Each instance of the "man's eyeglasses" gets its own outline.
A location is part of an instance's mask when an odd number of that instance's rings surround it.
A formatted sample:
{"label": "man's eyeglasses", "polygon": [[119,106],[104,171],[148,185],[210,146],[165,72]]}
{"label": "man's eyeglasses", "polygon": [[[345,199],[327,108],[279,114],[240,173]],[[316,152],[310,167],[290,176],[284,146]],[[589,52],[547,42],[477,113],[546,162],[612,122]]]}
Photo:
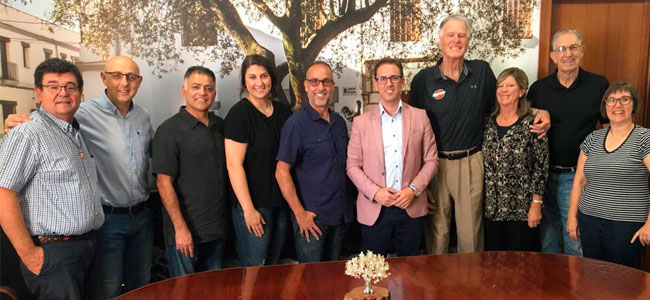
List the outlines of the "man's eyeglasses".
{"label": "man's eyeglasses", "polygon": [[583,47],[581,45],[573,44],[569,46],[561,46],[554,49],[553,51],[559,53],[563,53],[568,50],[569,51],[572,53],[574,53]]}
{"label": "man's eyeglasses", "polygon": [[393,75],[391,76],[382,76],[375,78],[378,84],[381,85],[385,85],[389,79],[391,83],[395,84],[401,81],[402,80],[402,76],[397,75]]}
{"label": "man's eyeglasses", "polygon": [[111,78],[115,80],[120,80],[123,78],[121,77],[126,77],[127,81],[129,82],[133,82],[141,78],[141,76],[133,73],[126,74],[119,72],[112,72],[104,71],[104,74],[108,75]]}
{"label": "man's eyeglasses", "polygon": [[633,98],[628,96],[622,96],[624,97],[616,98],[612,98],[614,97],[608,98],[604,101],[606,105],[606,106],[611,107],[615,106],[616,102],[618,102],[622,105],[626,105],[632,102]]}
{"label": "man's eyeglasses", "polygon": [[70,95],[75,95],[79,92],[79,88],[76,85],[72,84],[68,84],[64,86],[63,86],[56,84],[49,84],[47,85],[43,85],[44,88],[51,93],[56,94],[58,94],[62,88],[65,89],[66,93]]}
{"label": "man's eyeglasses", "polygon": [[333,79],[327,78],[321,80],[314,78],[311,79],[306,79],[307,82],[312,86],[317,87],[321,83],[325,86],[332,86],[334,83]]}

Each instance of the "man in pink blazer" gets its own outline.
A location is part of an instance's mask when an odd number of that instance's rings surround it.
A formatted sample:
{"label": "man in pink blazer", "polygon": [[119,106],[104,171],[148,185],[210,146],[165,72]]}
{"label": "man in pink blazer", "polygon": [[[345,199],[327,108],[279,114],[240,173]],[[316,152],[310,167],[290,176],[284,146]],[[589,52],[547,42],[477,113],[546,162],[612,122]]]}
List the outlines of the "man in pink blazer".
{"label": "man in pink blazer", "polygon": [[357,201],[357,218],[362,228],[363,248],[387,256],[392,239],[396,242],[395,249],[398,256],[416,255],[420,253],[423,217],[428,214],[428,199],[425,190],[438,168],[438,160],[435,139],[430,123],[425,111],[411,106],[401,101],[401,91],[404,84],[402,64],[396,60],[385,58],[375,64],[373,86],[379,92],[380,104],[354,119],[348,148],[347,165],[347,174],[359,190]]}

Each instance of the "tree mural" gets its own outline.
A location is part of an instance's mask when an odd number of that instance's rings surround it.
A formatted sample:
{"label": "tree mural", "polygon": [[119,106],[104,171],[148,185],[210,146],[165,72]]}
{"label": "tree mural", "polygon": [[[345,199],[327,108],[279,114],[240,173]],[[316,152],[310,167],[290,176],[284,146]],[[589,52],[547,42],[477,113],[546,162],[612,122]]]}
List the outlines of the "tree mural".
{"label": "tree mural", "polygon": [[238,67],[239,59],[245,55],[255,53],[263,55],[274,62],[276,54],[258,42],[247,23],[267,24],[270,33],[281,39],[287,61],[277,64],[275,72],[280,79],[290,76],[291,98],[281,97],[280,101],[293,103],[298,108],[306,98],[302,86],[307,66],[319,58],[331,62],[338,72],[346,65],[361,66],[364,60],[387,55],[400,58],[420,57],[433,64],[438,59],[438,23],[450,13],[462,13],[475,23],[469,52],[471,56],[489,60],[499,56],[516,56],[522,52],[521,37],[522,25],[513,17],[508,7],[524,8],[524,13],[531,11],[534,0],[269,0],[152,0],[144,1],[122,0],[56,0],[52,17],[55,22],[65,24],[80,24],[83,44],[97,54],[106,56],[116,40],[133,56],[144,59],[160,77],[182,65],[181,53],[188,50],[199,62],[219,61],[221,75],[228,74]]}

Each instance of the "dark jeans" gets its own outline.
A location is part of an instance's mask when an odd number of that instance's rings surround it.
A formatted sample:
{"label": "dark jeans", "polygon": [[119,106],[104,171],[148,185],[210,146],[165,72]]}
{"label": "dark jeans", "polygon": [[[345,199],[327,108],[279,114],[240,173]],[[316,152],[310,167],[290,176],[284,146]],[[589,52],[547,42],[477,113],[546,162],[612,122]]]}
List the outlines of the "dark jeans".
{"label": "dark jeans", "polygon": [[90,295],[96,293],[98,288],[96,280],[90,279],[90,275],[99,271],[96,255],[97,250],[95,239],[93,238],[88,240],[46,243],[41,245],[44,251],[44,261],[39,275],[36,275],[27,269],[24,264],[20,261],[20,268],[26,285],[34,296],[40,299],[61,299],[72,300],[95,299],[96,295]]}
{"label": "dark jeans", "polygon": [[294,232],[294,240],[299,263],[306,263],[326,261],[334,261],[339,259],[339,255],[342,245],[343,240],[349,224],[329,225],[320,224],[317,216],[314,221],[321,231],[322,234],[317,241],[312,235],[308,243],[306,239],[300,232],[300,229],[294,216],[292,220]]}
{"label": "dark jeans", "polygon": [[424,217],[416,218],[412,218],[407,214],[406,210],[396,207],[382,207],[380,214],[376,222],[371,226],[361,225],[364,250],[369,250],[384,256],[388,255],[389,249],[392,241],[395,240],[395,248],[397,256],[411,256],[420,254],[420,245],[422,237],[422,226]]}
{"label": "dark jeans", "polygon": [[642,259],[644,252],[644,248],[638,239],[632,244],[630,242],[633,236],[644,224],[643,222],[631,222],[613,221],[601,218],[591,216],[578,212],[578,218],[579,230],[582,242],[584,257],[592,258],[611,262],[635,268],[640,268]]}
{"label": "dark jeans", "polygon": [[544,197],[543,217],[539,225],[540,231],[541,251],[545,253],[553,253],[579,256],[583,255],[580,238],[574,242],[569,236],[566,227],[568,212],[570,194],[572,189],[575,172],[561,172],[549,171],[546,183]]}
{"label": "dark jeans", "polygon": [[486,219],[484,223],[485,225],[485,251],[539,251],[540,247],[539,242],[539,232],[538,228],[529,228],[527,221],[492,221]]}
{"label": "dark jeans", "polygon": [[201,243],[194,242],[194,256],[192,257],[186,256],[176,249],[175,241],[173,241],[171,245],[167,245],[166,254],[168,262],[168,267],[171,278],[203,271],[218,270],[222,268],[223,255],[225,247],[225,239],[219,239],[213,241]]}
{"label": "dark jeans", "polygon": [[264,208],[256,208],[262,216],[265,222],[263,226],[264,232],[263,237],[257,237],[248,231],[245,221],[243,212],[240,206],[236,205],[232,210],[233,226],[236,237],[236,246],[239,259],[241,266],[257,266],[277,264],[281,254],[287,232],[289,213],[287,206],[283,206]]}
{"label": "dark jeans", "polygon": [[103,290],[103,299],[112,299],[122,294],[150,283],[153,252],[153,242],[154,238],[152,213],[148,207],[136,214],[127,214],[105,213],[105,221],[98,232],[97,239],[100,260],[102,264]]}

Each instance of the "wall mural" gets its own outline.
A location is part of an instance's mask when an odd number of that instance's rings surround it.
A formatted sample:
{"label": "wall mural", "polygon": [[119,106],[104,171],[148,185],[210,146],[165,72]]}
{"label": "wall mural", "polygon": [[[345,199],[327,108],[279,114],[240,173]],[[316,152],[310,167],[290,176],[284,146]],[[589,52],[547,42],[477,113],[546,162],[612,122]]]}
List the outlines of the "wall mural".
{"label": "wall mural", "polygon": [[[530,35],[530,13],[539,0],[482,0],[470,1],[448,0],[203,0],[180,0],[176,1],[158,0],[141,1],[119,0],[58,0],[53,13],[54,21],[60,23],[77,23],[81,25],[83,45],[98,54],[108,56],[111,48],[116,46],[133,56],[145,60],[159,77],[185,68],[181,53],[189,51],[198,62],[219,62],[219,70],[222,76],[237,70],[240,59],[246,54],[259,53],[277,62],[276,73],[280,80],[288,76],[290,84],[289,97],[279,90],[280,100],[299,107],[306,98],[301,84],[307,66],[317,59],[330,62],[338,74],[348,65],[362,71],[365,62],[385,56],[421,61],[423,65],[432,65],[440,56],[438,49],[438,23],[450,13],[462,13],[474,21],[474,27],[469,56],[490,61],[497,57],[515,57],[523,53],[522,36]],[[277,36],[282,40],[285,61],[279,62],[274,59],[279,53],[272,52],[269,45],[260,44],[252,32],[250,24],[266,27],[269,34]]]}

